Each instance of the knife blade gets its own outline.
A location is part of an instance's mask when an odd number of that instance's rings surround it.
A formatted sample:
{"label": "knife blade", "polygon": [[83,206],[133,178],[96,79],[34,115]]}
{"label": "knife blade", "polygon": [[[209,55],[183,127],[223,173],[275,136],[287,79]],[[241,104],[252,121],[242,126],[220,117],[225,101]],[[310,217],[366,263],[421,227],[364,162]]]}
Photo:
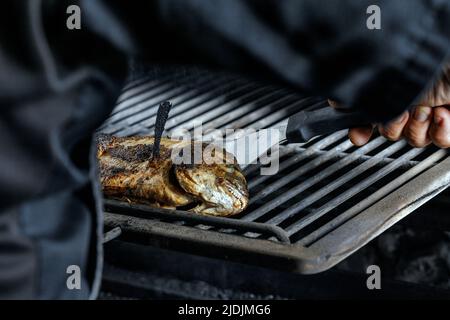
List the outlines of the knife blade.
{"label": "knife blade", "polygon": [[267,155],[268,151],[277,152],[279,144],[287,141],[287,143],[298,143],[303,144],[309,141],[316,136],[324,135],[352,127],[365,126],[370,124],[365,114],[356,111],[348,112],[334,109],[330,106],[326,106],[315,110],[305,110],[297,113],[275,127],[248,132],[225,140],[225,149],[234,155],[241,166],[244,167],[250,164],[255,164],[260,157]]}
{"label": "knife blade", "polygon": [[225,140],[224,147],[226,151],[234,155],[240,166],[244,168],[248,165],[257,163],[259,158],[273,156],[278,152],[278,146],[286,140],[286,131],[288,122],[287,120],[275,127],[268,128],[266,129],[242,131],[232,138]]}

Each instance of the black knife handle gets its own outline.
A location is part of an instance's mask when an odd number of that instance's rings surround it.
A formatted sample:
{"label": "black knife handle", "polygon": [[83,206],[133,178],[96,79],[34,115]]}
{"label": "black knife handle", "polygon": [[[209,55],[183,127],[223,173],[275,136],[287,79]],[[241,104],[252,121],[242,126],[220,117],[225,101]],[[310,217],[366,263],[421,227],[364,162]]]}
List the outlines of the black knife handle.
{"label": "black knife handle", "polygon": [[329,134],[341,130],[354,127],[362,126],[366,126],[370,124],[365,114],[355,111],[350,111],[350,112],[338,110],[329,106],[320,109],[309,111],[302,111],[290,117],[288,121],[286,132],[286,136],[289,143],[302,143],[308,141],[315,136]]}

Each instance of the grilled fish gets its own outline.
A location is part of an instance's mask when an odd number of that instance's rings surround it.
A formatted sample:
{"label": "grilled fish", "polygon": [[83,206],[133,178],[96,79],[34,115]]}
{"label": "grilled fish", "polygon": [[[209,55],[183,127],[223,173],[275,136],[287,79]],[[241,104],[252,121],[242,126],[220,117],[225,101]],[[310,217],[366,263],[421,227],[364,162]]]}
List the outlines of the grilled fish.
{"label": "grilled fish", "polygon": [[[233,156],[224,150],[220,157],[231,157],[232,163],[208,161],[207,156],[202,156],[200,164],[174,164],[171,157],[173,149],[182,150],[187,145],[178,141],[162,138],[160,148],[159,157],[153,158],[154,138],[149,136],[133,137],[117,137],[106,135],[100,135],[97,141],[97,157],[99,162],[101,183],[103,192],[106,197],[126,200],[130,202],[145,204],[156,207],[185,209],[199,214],[219,216],[229,216],[242,212],[247,206],[249,197],[246,180]],[[205,145],[201,144],[199,150],[204,150]],[[191,142],[192,146],[200,142]]]}

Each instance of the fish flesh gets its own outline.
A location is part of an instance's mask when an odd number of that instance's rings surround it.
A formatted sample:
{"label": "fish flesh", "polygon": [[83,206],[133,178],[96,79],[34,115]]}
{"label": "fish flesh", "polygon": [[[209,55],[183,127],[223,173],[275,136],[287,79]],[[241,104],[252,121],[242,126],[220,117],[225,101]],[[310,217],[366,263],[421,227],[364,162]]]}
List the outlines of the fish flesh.
{"label": "fish flesh", "polygon": [[[249,196],[246,180],[234,156],[225,151],[205,154],[206,144],[198,142],[181,142],[177,140],[162,138],[158,157],[153,157],[154,145],[154,137],[149,136],[117,137],[109,135],[99,135],[97,139],[97,155],[100,171],[100,178],[103,194],[108,198],[124,200],[133,203],[145,204],[156,207],[185,210],[205,215],[222,216],[228,216],[240,213],[247,207]],[[198,150],[202,153],[198,164],[175,164],[172,155],[175,151],[179,153],[186,149],[188,143],[194,156],[194,150]],[[232,159],[232,161],[212,161],[207,157],[215,157],[215,159]]]}

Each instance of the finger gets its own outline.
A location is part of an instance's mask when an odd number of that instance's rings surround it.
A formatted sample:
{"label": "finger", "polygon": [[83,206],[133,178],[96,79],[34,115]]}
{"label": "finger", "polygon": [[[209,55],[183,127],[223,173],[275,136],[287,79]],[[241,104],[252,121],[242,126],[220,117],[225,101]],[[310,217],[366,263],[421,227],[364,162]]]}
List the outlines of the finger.
{"label": "finger", "polygon": [[431,143],[431,139],[429,138],[428,133],[432,120],[433,111],[431,107],[421,106],[415,108],[412,112],[410,118],[403,131],[403,135],[409,143],[411,145],[415,147],[424,147]]}
{"label": "finger", "polygon": [[403,114],[396,119],[384,125],[379,125],[379,131],[383,136],[389,140],[394,141],[395,141],[399,140],[402,136],[404,127],[408,121],[409,117],[409,112],[404,112]]}
{"label": "finger", "polygon": [[431,139],[436,146],[443,148],[450,148],[450,111],[449,107],[437,107],[433,109],[434,113],[433,120],[429,133]]}
{"label": "finger", "polygon": [[[350,128],[349,131],[348,136],[351,142],[356,146],[361,146],[366,144],[370,139],[372,135],[374,126],[366,126],[362,127]],[[341,106],[335,101],[328,99],[328,102],[330,106],[337,109],[341,108]]]}
{"label": "finger", "polygon": [[337,109],[340,108],[340,105],[335,101],[328,99],[328,104],[332,107]]}
{"label": "finger", "polygon": [[361,127],[353,128],[349,129],[349,133],[348,135],[351,142],[356,146],[362,146],[366,144],[370,139],[373,133],[373,126],[364,126],[366,127]]}
{"label": "finger", "polygon": [[444,67],[440,76],[434,83],[430,89],[426,92],[422,98],[420,105],[433,106],[433,107],[440,106],[444,106],[450,104],[450,63],[447,63]]}

